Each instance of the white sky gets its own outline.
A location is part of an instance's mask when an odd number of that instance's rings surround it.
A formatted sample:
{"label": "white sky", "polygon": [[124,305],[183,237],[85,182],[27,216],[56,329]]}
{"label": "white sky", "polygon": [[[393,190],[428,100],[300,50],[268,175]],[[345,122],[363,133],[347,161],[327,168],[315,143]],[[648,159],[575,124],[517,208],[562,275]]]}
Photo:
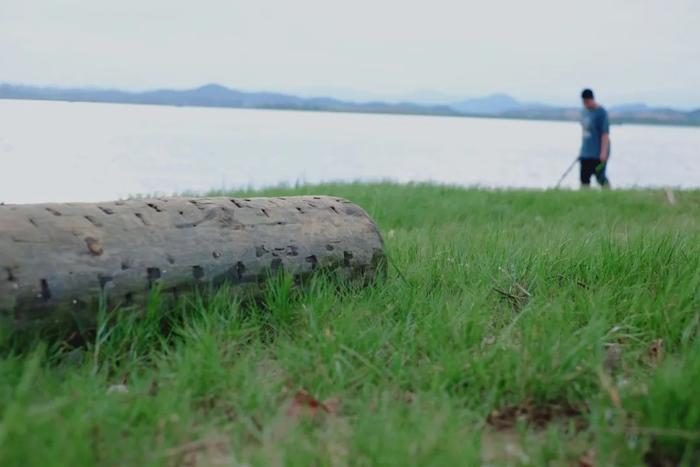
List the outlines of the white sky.
{"label": "white sky", "polygon": [[342,97],[397,96],[428,89],[459,97],[475,96],[504,91],[521,99],[577,104],[580,87],[592,86],[605,104],[644,100],[653,104],[700,108],[700,0],[479,0],[247,0],[0,0],[0,82],[69,86],[80,85],[142,89],[162,87],[191,87],[211,82],[248,90],[303,91],[307,93],[334,93]]}

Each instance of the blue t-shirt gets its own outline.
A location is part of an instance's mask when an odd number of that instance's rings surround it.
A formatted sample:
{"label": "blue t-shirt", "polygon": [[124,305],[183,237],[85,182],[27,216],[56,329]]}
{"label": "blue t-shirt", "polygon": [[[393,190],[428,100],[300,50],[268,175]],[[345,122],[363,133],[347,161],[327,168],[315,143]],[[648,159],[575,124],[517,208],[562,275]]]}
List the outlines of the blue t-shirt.
{"label": "blue t-shirt", "polygon": [[[593,110],[583,109],[581,121],[583,133],[582,143],[580,155],[581,159],[599,159],[601,150],[601,136],[605,133],[609,133],[609,125],[608,112],[601,106],[599,106]],[[610,147],[608,147],[608,156],[610,152]]]}

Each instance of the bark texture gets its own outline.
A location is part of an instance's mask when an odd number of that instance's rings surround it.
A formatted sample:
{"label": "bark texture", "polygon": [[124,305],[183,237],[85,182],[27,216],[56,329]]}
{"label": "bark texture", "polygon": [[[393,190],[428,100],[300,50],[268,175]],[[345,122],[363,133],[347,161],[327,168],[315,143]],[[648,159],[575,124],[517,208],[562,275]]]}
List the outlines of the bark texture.
{"label": "bark texture", "polygon": [[385,265],[382,239],[375,224],[361,208],[346,200],[322,196],[279,198],[162,198],[110,202],[20,205],[0,205],[0,318],[17,328],[29,323],[46,320],[58,323],[68,318],[89,319],[96,314],[100,297],[105,297],[110,307],[135,303],[147,296],[157,283],[167,292],[177,293],[199,284],[231,284],[243,291],[255,290],[270,273],[281,268],[298,277],[318,269],[334,270],[349,278],[372,279]]}

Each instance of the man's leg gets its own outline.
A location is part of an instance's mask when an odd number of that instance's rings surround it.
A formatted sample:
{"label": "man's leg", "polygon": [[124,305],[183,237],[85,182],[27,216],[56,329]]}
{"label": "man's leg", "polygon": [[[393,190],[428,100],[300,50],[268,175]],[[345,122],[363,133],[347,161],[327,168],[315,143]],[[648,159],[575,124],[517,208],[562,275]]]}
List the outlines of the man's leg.
{"label": "man's leg", "polygon": [[591,177],[595,171],[595,166],[598,162],[594,160],[584,159],[580,159],[580,180],[582,188],[590,188],[590,181]]}

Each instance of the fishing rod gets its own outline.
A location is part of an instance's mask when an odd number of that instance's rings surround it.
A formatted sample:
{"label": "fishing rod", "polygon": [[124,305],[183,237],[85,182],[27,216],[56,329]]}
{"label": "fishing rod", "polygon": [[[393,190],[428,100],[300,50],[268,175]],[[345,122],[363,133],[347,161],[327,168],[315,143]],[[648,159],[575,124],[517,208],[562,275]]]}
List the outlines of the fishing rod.
{"label": "fishing rod", "polygon": [[573,168],[580,158],[580,156],[577,156],[572,162],[565,172],[563,174],[557,183],[554,189],[558,189],[563,181]]}

